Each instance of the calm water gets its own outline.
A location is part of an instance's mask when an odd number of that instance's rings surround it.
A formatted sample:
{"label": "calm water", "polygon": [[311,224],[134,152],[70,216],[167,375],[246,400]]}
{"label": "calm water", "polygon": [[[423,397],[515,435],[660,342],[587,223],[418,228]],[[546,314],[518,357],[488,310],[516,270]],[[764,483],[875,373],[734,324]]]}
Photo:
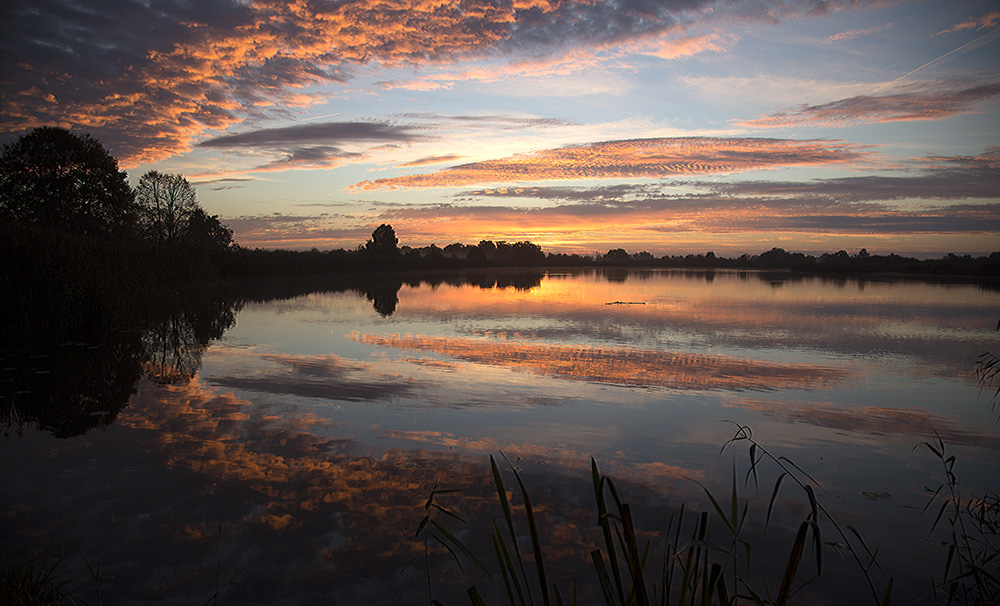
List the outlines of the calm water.
{"label": "calm water", "polygon": [[[553,582],[568,594],[575,578],[584,598],[598,591],[589,554],[598,538],[590,468],[591,456],[635,510],[636,524],[655,551],[677,509],[713,510],[697,480],[728,501],[734,473],[754,527],[747,531],[761,582],[776,588],[796,530],[809,510],[802,490],[787,482],[766,534],[761,527],[778,469],[762,466],[758,490],[745,482],[748,454],[745,442],[721,449],[741,423],[774,455],[786,457],[817,480],[819,499],[842,526],[856,526],[895,583],[894,603],[928,602],[945,563],[947,528],[930,532],[934,514],[920,512],[943,479],[941,465],[921,443],[939,435],[959,461],[955,469],[965,495],[1000,489],[1000,434],[989,391],[981,391],[974,374],[977,354],[1000,351],[1000,293],[974,285],[842,280],[749,273],[557,272],[386,284],[356,291],[331,291],[243,305],[222,337],[201,346],[189,316],[142,337],[157,352],[114,421],[64,439],[30,426],[1,440],[0,538],[6,548],[40,548],[67,556],[64,568],[85,600],[97,594],[84,563],[101,568],[106,603],[205,603],[217,595],[222,603],[428,603],[427,573],[436,599],[468,604],[464,588],[474,583],[487,595],[493,587],[466,566],[467,578],[438,545],[413,539],[432,487],[463,489],[437,500],[470,523],[436,517],[490,562],[489,521],[500,518],[488,457],[504,455],[523,477],[538,514]],[[870,597],[864,577],[830,529],[822,579],[800,592],[799,603],[833,603]],[[813,563],[803,565],[803,581],[816,573]],[[61,373],[59,364],[35,373]],[[112,414],[90,409],[88,419]]]}

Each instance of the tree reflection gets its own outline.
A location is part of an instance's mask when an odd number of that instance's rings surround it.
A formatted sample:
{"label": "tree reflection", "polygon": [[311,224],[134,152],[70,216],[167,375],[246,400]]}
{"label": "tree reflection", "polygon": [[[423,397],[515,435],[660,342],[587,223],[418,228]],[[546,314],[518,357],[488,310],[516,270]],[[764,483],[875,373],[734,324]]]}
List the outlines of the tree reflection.
{"label": "tree reflection", "polygon": [[136,332],[117,334],[115,339],[96,345],[77,343],[65,343],[45,348],[34,348],[28,351],[5,350],[3,358],[2,383],[0,390],[0,422],[6,434],[13,430],[20,434],[27,426],[32,425],[57,437],[66,438],[82,434],[96,427],[110,424],[127,403],[136,382],[141,378],[144,352],[142,341]]}
{"label": "tree reflection", "polygon": [[152,380],[161,385],[176,384],[185,384],[193,378],[201,365],[201,360],[206,344],[200,343],[192,326],[184,315],[172,315],[146,331],[143,336],[143,344],[148,358],[144,365],[144,371]]}
{"label": "tree reflection", "polygon": [[368,301],[373,302],[373,309],[383,317],[391,316],[396,310],[399,300],[398,293],[402,286],[402,280],[390,283],[385,283],[370,287],[365,290],[365,295]]}
{"label": "tree reflection", "polygon": [[[144,376],[160,385],[184,385],[196,376],[209,343],[219,338],[236,323],[236,314],[245,302],[289,298],[316,292],[357,292],[373,303],[373,310],[384,318],[396,313],[402,286],[471,284],[486,289],[513,289],[525,291],[539,286],[545,274],[539,271],[494,271],[465,274],[431,274],[369,278],[345,278],[283,282],[257,282],[219,290],[178,293],[155,299],[137,296],[129,300],[108,299],[100,310],[101,315],[113,318],[135,318],[134,310],[146,309],[141,326],[123,330],[101,330],[87,343],[79,342],[82,337],[51,336],[24,341],[5,342],[0,352],[0,425],[5,433],[34,427],[62,438],[84,434],[93,428],[111,424],[128,403],[137,382]],[[48,334],[40,330],[27,330],[28,335]]]}
{"label": "tree reflection", "polygon": [[61,438],[81,435],[94,428],[111,424],[127,404],[137,382],[146,375],[159,384],[175,384],[188,382],[200,368],[202,355],[210,340],[219,338],[234,323],[239,304],[209,297],[150,303],[152,318],[145,328],[107,333],[97,343],[35,343],[28,347],[13,346],[0,352],[0,379],[0,422],[5,434],[12,431],[20,433],[30,425]]}
{"label": "tree reflection", "polygon": [[235,325],[235,316],[240,304],[223,302],[213,298],[187,300],[185,307],[173,309],[146,330],[142,338],[146,359],[143,370],[151,380],[159,384],[183,384],[191,380],[200,368],[203,354],[210,340],[220,339],[226,330]]}
{"label": "tree reflection", "polygon": [[353,287],[373,304],[373,309],[383,317],[387,317],[396,312],[399,301],[398,294],[404,283],[410,287],[417,288],[423,284],[435,288],[443,284],[456,287],[471,285],[484,289],[512,289],[520,291],[527,291],[540,286],[545,274],[536,270],[526,271],[500,271],[418,275],[405,278],[401,277],[390,279],[384,277],[375,282],[367,281],[362,285]]}

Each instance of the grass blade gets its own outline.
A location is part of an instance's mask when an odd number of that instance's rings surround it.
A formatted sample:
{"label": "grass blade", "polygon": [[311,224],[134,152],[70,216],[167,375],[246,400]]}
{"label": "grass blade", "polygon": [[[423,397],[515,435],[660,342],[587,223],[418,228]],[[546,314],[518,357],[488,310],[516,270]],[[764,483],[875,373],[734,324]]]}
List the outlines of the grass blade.
{"label": "grass blade", "polygon": [[793,548],[788,560],[776,603],[779,606],[785,606],[791,593],[791,589],[798,566],[801,559],[809,526],[809,522],[803,522],[800,527],[793,545]]}
{"label": "grass blade", "polygon": [[[506,492],[502,478],[499,469],[493,456],[491,455],[490,460],[495,484],[506,524],[520,571],[521,577],[527,583],[527,576],[524,567],[523,559],[521,555],[513,522],[510,506],[506,496]],[[533,597],[529,589],[528,594],[528,602],[533,605]]]}
{"label": "grass blade", "polygon": [[[598,524],[601,526],[609,561],[610,567],[615,583],[618,599],[618,604],[625,604],[624,592],[620,569],[617,560],[615,545],[603,489],[605,479],[601,477],[595,459],[592,457],[592,477],[599,515]],[[610,480],[606,481],[611,484]]]}
{"label": "grass blade", "polygon": [[596,572],[598,577],[605,600],[606,606],[617,606],[618,602],[615,598],[614,592],[603,557],[600,550],[595,550],[591,552],[591,557],[594,563]]}
{"label": "grass blade", "polygon": [[540,539],[529,495],[517,471],[513,469],[515,478],[521,490],[529,527],[529,533],[533,550],[540,588],[541,588],[543,604],[546,606],[550,606],[550,601],[543,556]]}

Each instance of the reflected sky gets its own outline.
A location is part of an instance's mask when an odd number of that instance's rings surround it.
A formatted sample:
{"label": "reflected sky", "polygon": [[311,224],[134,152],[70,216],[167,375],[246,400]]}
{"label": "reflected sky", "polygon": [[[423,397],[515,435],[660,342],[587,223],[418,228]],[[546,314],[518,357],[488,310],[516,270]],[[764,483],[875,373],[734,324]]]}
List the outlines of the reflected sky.
{"label": "reflected sky", "polygon": [[[941,568],[936,544],[919,512],[926,502],[924,487],[939,484],[935,462],[914,446],[939,434],[960,459],[959,478],[970,492],[1000,486],[1000,435],[989,399],[976,385],[972,366],[979,351],[1000,351],[996,322],[1000,293],[973,285],[840,281],[751,273],[587,272],[547,275],[533,288],[416,282],[400,286],[394,313],[380,314],[363,291],[320,293],[244,306],[225,335],[200,352],[200,367],[190,380],[142,380],[115,424],[64,441],[34,430],[3,439],[3,545],[65,546],[78,566],[85,560],[108,571],[105,593],[116,604],[157,600],[204,602],[229,578],[237,578],[222,594],[231,603],[326,603],[331,595],[349,602],[427,603],[423,543],[412,538],[433,485],[464,489],[447,502],[471,522],[463,537],[489,551],[487,526],[498,515],[488,458],[502,452],[523,475],[543,523],[555,579],[565,584],[589,570],[588,553],[598,539],[588,467],[592,456],[635,506],[640,526],[655,545],[680,503],[697,510],[709,507],[696,480],[727,497],[735,464],[742,479],[747,455],[739,444],[719,454],[738,424],[749,425],[762,445],[809,471],[826,506],[880,547],[884,565],[896,579],[901,603],[924,596],[921,582]],[[787,551],[805,502],[786,488],[772,530],[755,538],[755,548]],[[462,604],[466,579],[438,548],[429,560],[442,597]],[[858,596],[833,574],[802,594],[812,603],[838,603]],[[762,518],[777,469],[762,469],[760,496],[743,487]]]}

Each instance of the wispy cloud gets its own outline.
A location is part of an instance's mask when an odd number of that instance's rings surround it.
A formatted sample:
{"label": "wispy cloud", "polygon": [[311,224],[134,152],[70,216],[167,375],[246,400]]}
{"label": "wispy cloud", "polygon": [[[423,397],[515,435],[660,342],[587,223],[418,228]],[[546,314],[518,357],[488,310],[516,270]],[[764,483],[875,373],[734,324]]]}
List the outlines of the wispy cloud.
{"label": "wispy cloud", "polygon": [[826,42],[837,42],[851,40],[889,29],[893,26],[890,22],[882,25],[869,28],[850,30],[834,34],[826,38]]}
{"label": "wispy cloud", "polygon": [[804,105],[765,116],[736,123],[741,126],[760,128],[786,127],[807,124],[827,126],[845,126],[862,123],[879,123],[905,121],[938,120],[975,111],[979,104],[1000,97],[1000,81],[993,80],[979,83],[939,82],[923,82],[898,88],[894,93],[878,95],[861,95],[817,105]]}
{"label": "wispy cloud", "polygon": [[416,121],[422,128],[446,128],[450,126],[465,129],[518,130],[532,128],[560,126],[571,126],[576,123],[564,119],[498,114],[460,115],[446,115],[427,112],[423,113],[408,113],[400,114],[399,117]]}
{"label": "wispy cloud", "polygon": [[870,153],[862,146],[837,141],[737,138],[688,137],[681,138],[637,139],[568,146],[495,160],[466,164],[431,173],[365,181],[354,186],[354,191],[403,188],[449,187],[475,184],[543,181],[550,180],[661,178],[680,175],[726,173],[783,166],[832,164],[860,160]]}
{"label": "wispy cloud", "polygon": [[427,138],[414,127],[383,122],[329,122],[301,124],[279,128],[262,129],[218,137],[200,142],[196,147],[214,149],[263,151],[278,156],[274,160],[246,169],[241,172],[266,172],[299,169],[330,168],[367,157],[364,151],[345,150],[344,146],[372,144],[387,145],[402,145]]}
{"label": "wispy cloud", "polygon": [[448,154],[450,155],[430,156],[411,161],[398,164],[399,167],[415,167],[452,162],[462,158],[462,156],[454,154]]}
{"label": "wispy cloud", "polygon": [[[408,113],[394,116],[406,122],[375,121],[304,123],[284,127],[252,130],[241,133],[221,136],[200,142],[196,147],[231,151],[250,159],[263,155],[273,157],[269,162],[225,171],[224,175],[244,173],[279,171],[294,169],[323,169],[368,159],[374,151],[396,150],[472,131],[488,130],[492,133],[573,126],[571,122],[556,118],[496,114],[442,115],[431,113]],[[397,166],[409,167],[437,164],[461,158],[459,153],[422,156]],[[217,175],[197,175],[208,178]]]}
{"label": "wispy cloud", "polygon": [[379,142],[408,143],[424,137],[411,127],[381,122],[328,122],[326,123],[311,123],[278,128],[263,129],[213,138],[199,143],[196,147],[209,148],[253,148],[286,146],[310,144],[341,145],[352,142]]}
{"label": "wispy cloud", "polygon": [[981,17],[968,20],[957,24],[952,27],[937,33],[937,35],[944,35],[972,29],[979,30],[994,28],[1000,25],[1000,11],[989,13]]}
{"label": "wispy cloud", "polygon": [[961,200],[966,199],[996,199],[1000,188],[1000,148],[992,148],[976,156],[928,157],[919,161],[919,168],[915,171],[897,176],[887,175],[873,175],[811,180],[802,182],[764,181],[749,181],[725,183],[704,183],[700,185],[719,193],[752,197],[820,197],[845,201],[883,201],[909,199]]}

